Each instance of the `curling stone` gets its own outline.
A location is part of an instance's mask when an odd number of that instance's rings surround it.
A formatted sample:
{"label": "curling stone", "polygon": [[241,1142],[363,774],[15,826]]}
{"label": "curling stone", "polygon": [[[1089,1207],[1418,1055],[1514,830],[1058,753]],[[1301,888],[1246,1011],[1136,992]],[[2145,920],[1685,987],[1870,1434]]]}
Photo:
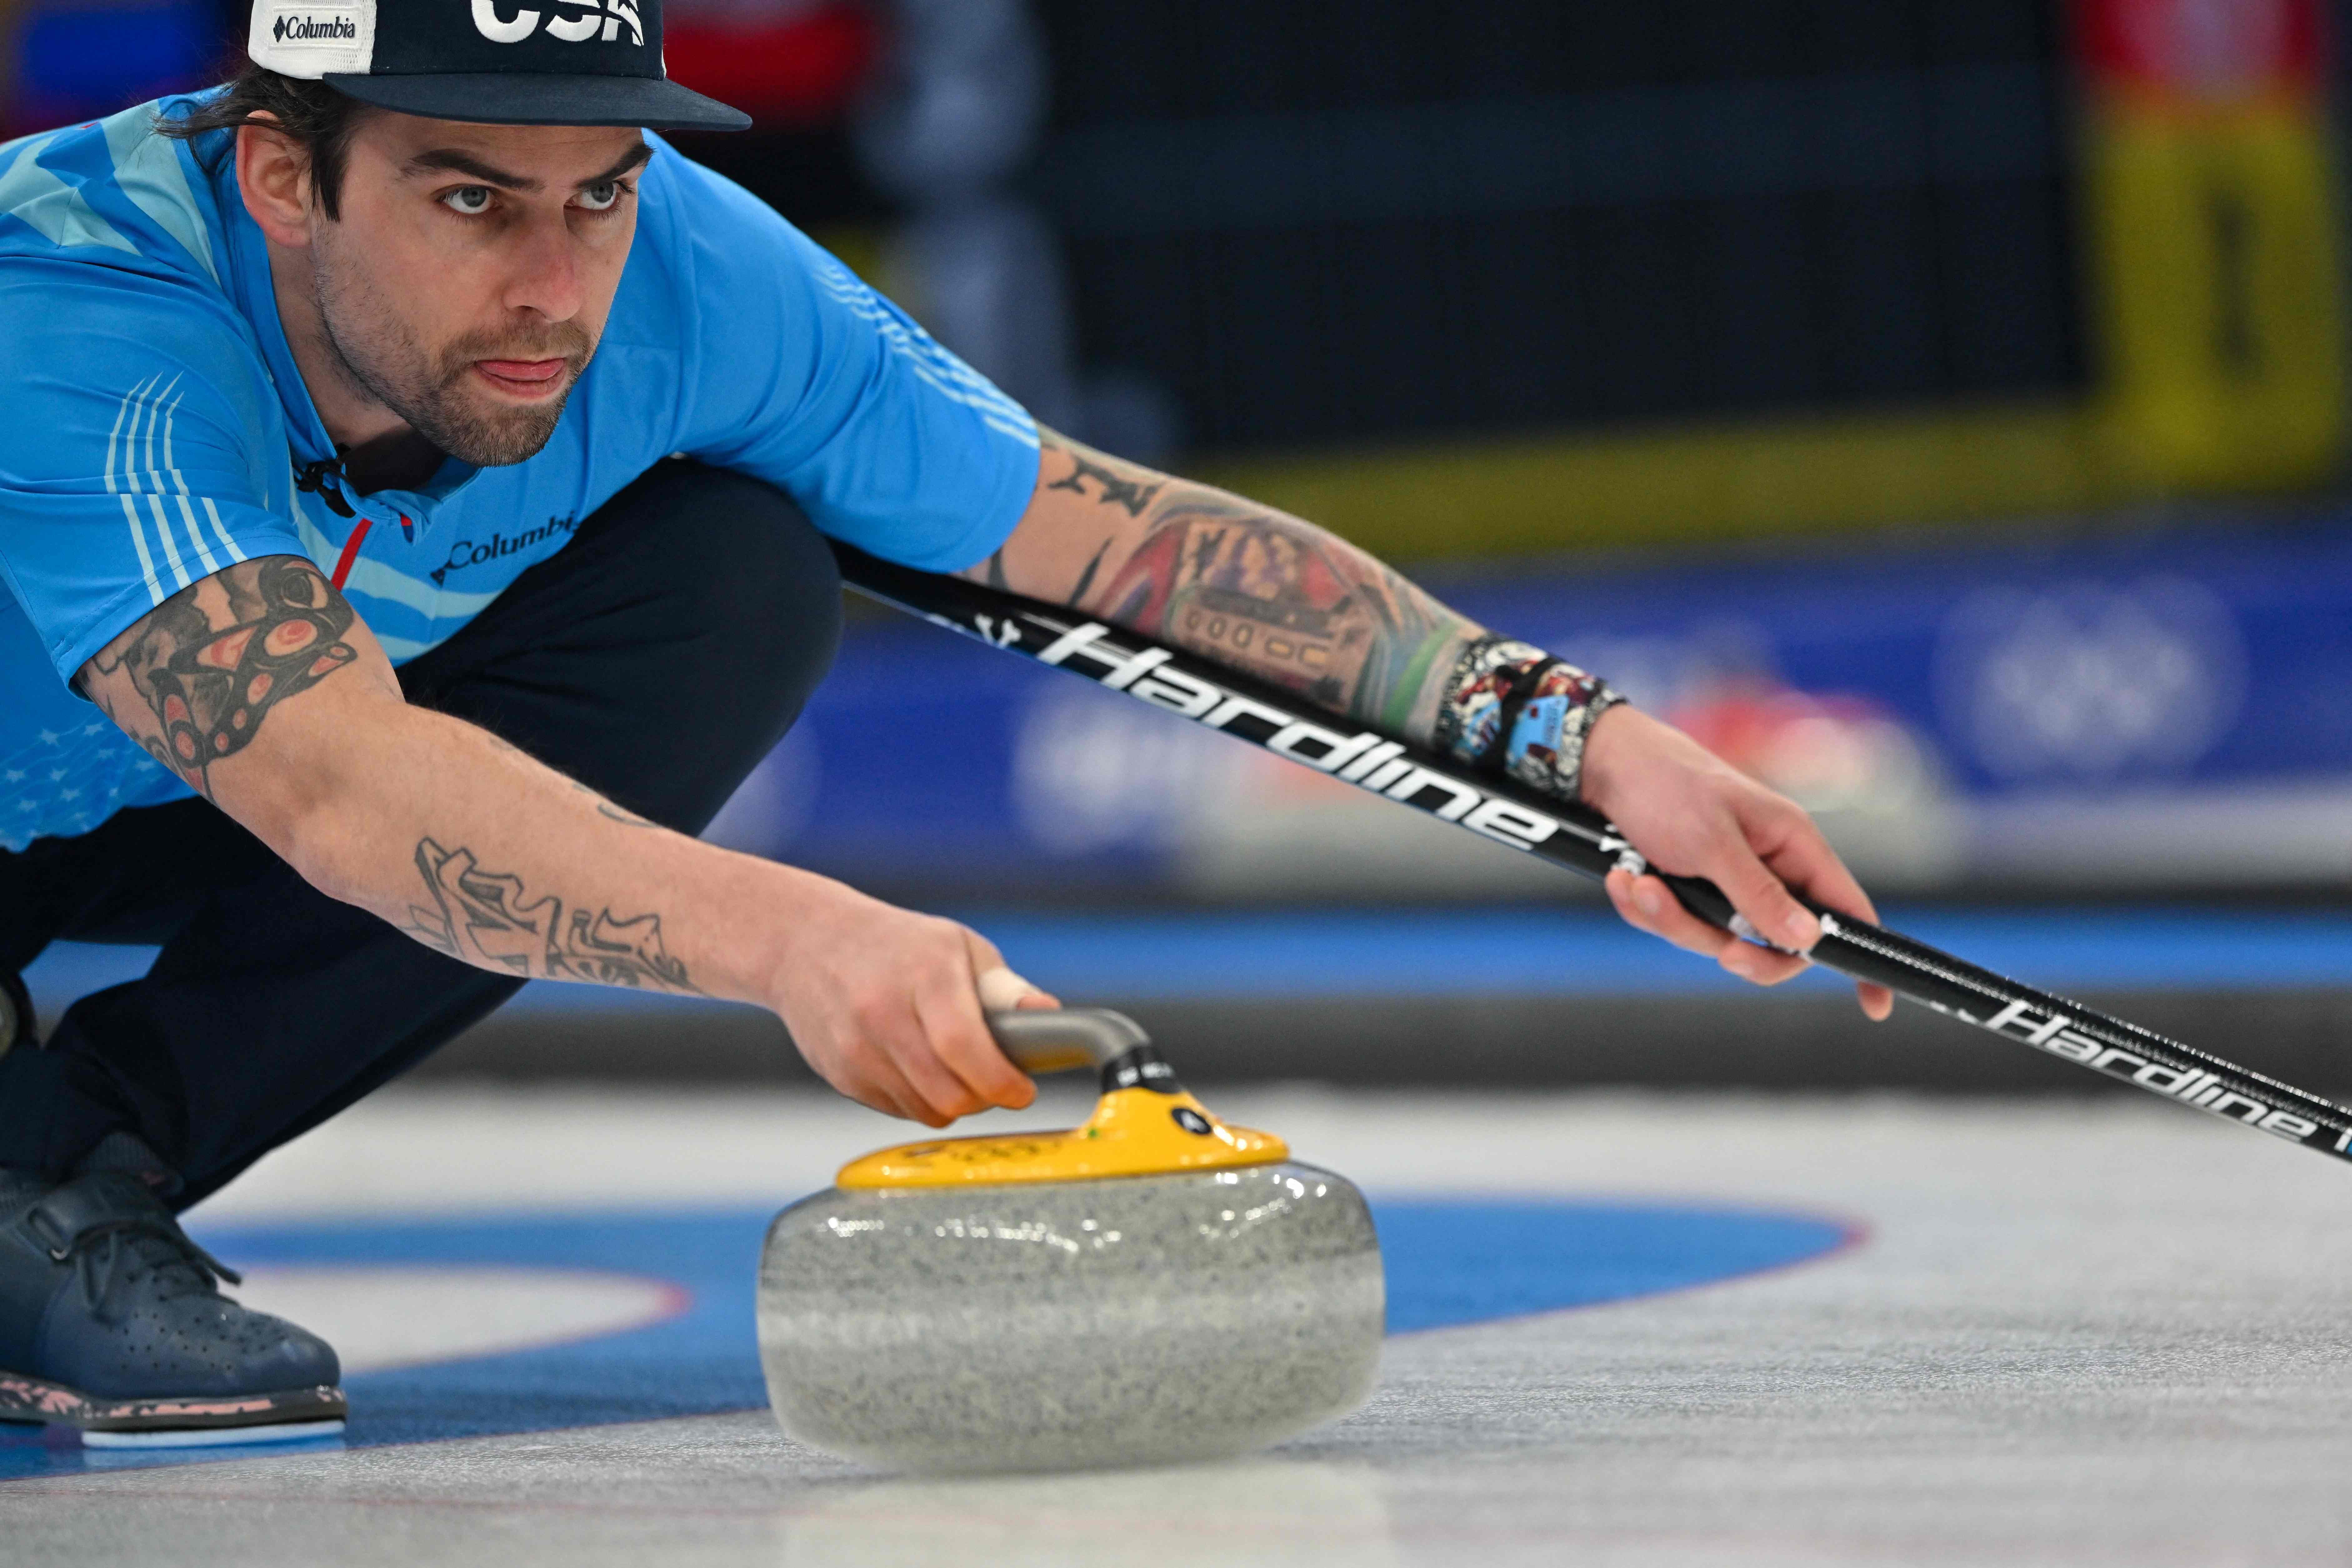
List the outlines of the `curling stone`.
{"label": "curling stone", "polygon": [[843,1167],[834,1186],[782,1211],[768,1232],[758,1285],[758,1334],[773,1412],[787,1435],[826,1451],[887,1468],[933,1473],[1063,1469],[1191,1461],[1244,1453],[1349,1412],[1370,1393],[1384,1323],[1384,1281],[1374,1226],[1360,1192],[1340,1175],[1291,1161],[1280,1138],[1221,1122],[1183,1089],[1139,1026],[1117,1012],[1076,1009],[990,1014],[991,1029],[1009,1058],[1032,1073],[1090,1065],[1101,1069],[1103,1095],[1086,1124],[1066,1131],[927,1141],[877,1152]]}

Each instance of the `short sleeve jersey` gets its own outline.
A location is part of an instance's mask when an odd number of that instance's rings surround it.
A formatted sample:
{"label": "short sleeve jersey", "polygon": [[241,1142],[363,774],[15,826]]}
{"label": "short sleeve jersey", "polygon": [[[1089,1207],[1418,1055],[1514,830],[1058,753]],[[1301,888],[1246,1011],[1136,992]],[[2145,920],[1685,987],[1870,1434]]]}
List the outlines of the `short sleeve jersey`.
{"label": "short sleeve jersey", "polygon": [[335,455],[281,331],[263,239],[241,204],[227,132],[185,142],[156,134],[154,121],[200,100],[180,97],[138,107],[98,122],[0,145],[0,847],[89,830],[118,809],[181,798],[189,792],[67,686],[84,661],[173,593],[236,562],[269,554],[301,554],[335,577],[396,664],[446,640],[532,563],[564,547],[579,521],[656,462],[678,453],[758,477],[790,493],[826,534],[904,564],[948,572],[984,560],[1015,526],[1036,480],[1039,439],[1029,416],[803,235],[744,191],[660,142],[639,184],[639,226],[605,332],[546,448],[522,464],[481,469],[450,459],[423,489],[354,495],[314,467]]}

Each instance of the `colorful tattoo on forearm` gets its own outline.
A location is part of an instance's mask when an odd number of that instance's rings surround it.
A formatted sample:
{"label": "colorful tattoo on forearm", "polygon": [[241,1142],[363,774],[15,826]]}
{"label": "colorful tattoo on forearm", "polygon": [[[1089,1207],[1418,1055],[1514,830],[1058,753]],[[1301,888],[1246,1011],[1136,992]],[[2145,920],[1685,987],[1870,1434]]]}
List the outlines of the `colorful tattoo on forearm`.
{"label": "colorful tattoo on forearm", "polygon": [[1475,628],[1376,560],[1317,528],[1211,490],[1182,486],[1153,510],[1144,541],[1108,580],[1094,584],[1082,601],[1092,612],[1303,693],[1334,710],[1402,732],[1433,710],[1433,677]]}
{"label": "colorful tattoo on forearm", "polygon": [[1578,799],[1585,740],[1599,715],[1625,700],[1605,682],[1528,644],[1489,636],[1473,642],[1456,660],[1439,710],[1431,743],[1442,752],[1564,799]]}
{"label": "colorful tattoo on forearm", "polygon": [[[1371,727],[1440,750],[1565,798],[1575,799],[1585,737],[1599,714],[1623,699],[1596,679],[1531,646],[1489,636],[1370,554],[1310,524],[1227,493],[1173,480],[1053,439],[1046,443],[1046,462],[1071,468],[1044,489],[1074,492],[1142,523],[1142,539],[1113,573],[1097,577],[1108,542],[1088,561],[1066,602],[1093,614],[1290,689]],[[1003,585],[1001,553],[985,564],[990,581]]]}

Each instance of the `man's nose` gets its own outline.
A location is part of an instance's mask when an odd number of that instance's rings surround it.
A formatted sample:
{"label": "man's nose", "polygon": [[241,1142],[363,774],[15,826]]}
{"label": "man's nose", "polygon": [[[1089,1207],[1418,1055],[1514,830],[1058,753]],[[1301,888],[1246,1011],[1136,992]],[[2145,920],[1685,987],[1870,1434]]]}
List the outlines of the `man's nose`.
{"label": "man's nose", "polygon": [[531,224],[520,234],[513,270],[503,301],[508,308],[531,310],[551,321],[567,321],[579,313],[584,300],[575,238],[561,216]]}

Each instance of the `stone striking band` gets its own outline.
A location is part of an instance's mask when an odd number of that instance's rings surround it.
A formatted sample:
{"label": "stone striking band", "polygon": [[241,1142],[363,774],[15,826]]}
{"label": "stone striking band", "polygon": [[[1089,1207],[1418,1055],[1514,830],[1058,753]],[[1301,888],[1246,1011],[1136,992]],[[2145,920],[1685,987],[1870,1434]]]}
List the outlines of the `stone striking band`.
{"label": "stone striking band", "polygon": [[1433,734],[1435,750],[1491,773],[1507,776],[1562,800],[1578,800],[1585,742],[1599,715],[1626,700],[1604,681],[1530,645],[1489,636],[1472,643],[1457,659]]}

